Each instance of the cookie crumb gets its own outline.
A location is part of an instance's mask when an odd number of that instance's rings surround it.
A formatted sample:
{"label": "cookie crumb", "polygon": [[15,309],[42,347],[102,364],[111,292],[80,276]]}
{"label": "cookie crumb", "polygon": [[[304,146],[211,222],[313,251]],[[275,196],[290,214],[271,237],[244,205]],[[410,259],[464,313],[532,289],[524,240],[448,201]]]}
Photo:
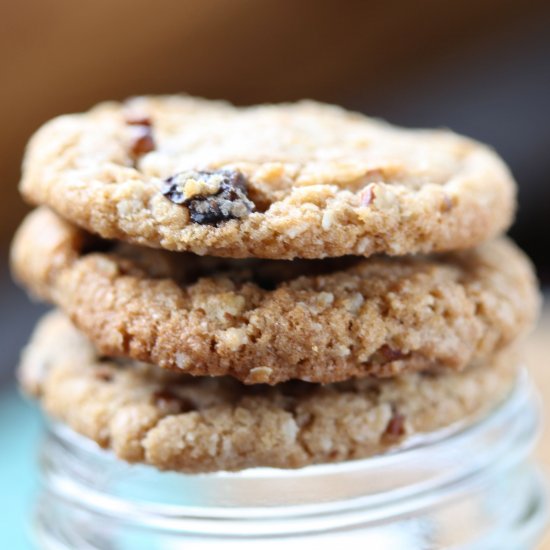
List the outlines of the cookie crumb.
{"label": "cookie crumb", "polygon": [[258,367],[251,369],[249,376],[250,382],[255,383],[267,383],[272,373],[272,369],[268,367]]}
{"label": "cookie crumb", "polygon": [[397,197],[393,191],[387,186],[379,186],[376,190],[376,194],[373,199],[376,201],[376,205],[379,209],[388,211],[397,207],[398,205],[398,201]]}
{"label": "cookie crumb", "polygon": [[181,352],[177,352],[175,356],[175,358],[176,364],[178,368],[183,370],[187,368],[188,367],[190,363],[190,359],[187,354]]}
{"label": "cookie crumb", "polygon": [[368,206],[373,202],[376,197],[375,190],[375,186],[371,184],[370,183],[361,193],[361,205],[364,206]]}
{"label": "cookie crumb", "polygon": [[248,343],[249,339],[244,328],[240,328],[230,327],[219,335],[220,342],[224,344],[230,351],[236,351],[240,349]]}
{"label": "cookie crumb", "polygon": [[444,192],[442,199],[441,211],[445,213],[446,213],[452,210],[454,206],[454,203],[451,197],[445,193]]}

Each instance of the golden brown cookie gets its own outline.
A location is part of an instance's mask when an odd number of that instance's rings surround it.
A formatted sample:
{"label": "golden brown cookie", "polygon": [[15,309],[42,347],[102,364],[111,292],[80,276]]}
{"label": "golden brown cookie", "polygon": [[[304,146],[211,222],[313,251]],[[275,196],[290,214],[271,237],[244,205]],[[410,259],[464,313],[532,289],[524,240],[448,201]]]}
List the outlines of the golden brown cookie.
{"label": "golden brown cookie", "polygon": [[504,231],[512,220],[515,202],[515,184],[506,166],[490,148],[447,131],[406,130],[335,107],[311,102],[242,108],[223,103],[176,96],[138,98],[126,103],[103,103],[87,113],[63,116],[46,124],[32,139],[25,157],[21,190],[31,203],[48,205],[69,220],[103,237],[172,250],[231,257],[260,257],[278,259],[335,257],[350,254],[367,256],[380,252],[395,255],[454,250],[474,246]]}
{"label": "golden brown cookie", "polygon": [[516,354],[509,351],[489,360],[486,364],[459,372],[412,374],[385,380],[369,378],[324,386],[293,381],[276,386],[246,386],[231,378],[195,378],[135,362],[110,360],[100,357],[86,338],[60,313],[54,311],[42,320],[24,354],[19,371],[20,381],[26,392],[40,399],[44,410],[81,434],[114,451],[118,457],[131,462],[143,462],[162,469],[196,472],[239,469],[262,466],[295,468],[317,463],[336,462],[367,457],[408,442],[413,435],[434,431],[461,421],[471,421],[497,404],[510,392],[516,377]]}
{"label": "golden brown cookie", "polygon": [[368,375],[386,377],[409,371],[437,368],[458,369],[483,362],[526,332],[537,314],[539,299],[530,262],[509,240],[493,241],[473,250],[430,257],[389,258],[385,257],[289,261],[258,260],[233,260],[162,251],[97,239],[42,207],[26,218],[14,241],[12,259],[15,275],[34,293],[59,306],[104,354],[131,358],[196,375],[231,375],[246,383],[276,383],[291,379],[328,383]]}

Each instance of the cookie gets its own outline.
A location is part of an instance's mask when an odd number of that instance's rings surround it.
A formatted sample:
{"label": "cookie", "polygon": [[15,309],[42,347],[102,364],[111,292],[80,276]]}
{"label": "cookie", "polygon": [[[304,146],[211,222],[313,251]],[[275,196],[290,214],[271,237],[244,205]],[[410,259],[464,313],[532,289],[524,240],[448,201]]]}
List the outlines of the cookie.
{"label": "cookie", "polygon": [[335,107],[312,102],[240,108],[224,103],[177,96],[139,98],[123,103],[104,103],[84,114],[62,116],[44,125],[30,142],[24,162],[21,192],[31,203],[47,205],[80,226],[103,237],[172,250],[236,258],[259,257],[275,259],[316,258],[383,253],[394,255],[454,250],[474,246],[504,231],[512,221],[515,205],[515,185],[507,168],[492,149],[448,131],[406,130]]}
{"label": "cookie", "polygon": [[294,381],[275,386],[246,386],[231,378],[199,378],[173,373],[137,362],[109,360],[99,356],[88,340],[60,313],[54,311],[42,320],[23,356],[19,371],[21,383],[26,392],[38,398],[47,413],[103,447],[111,448],[119,458],[132,462],[143,462],[159,468],[193,473],[220,470],[235,470],[261,466],[295,468],[317,463],[336,462],[367,457],[407,443],[414,435],[434,431],[477,416],[499,403],[509,392],[515,381],[517,361],[514,352],[506,352],[484,364],[461,372],[410,374],[394,379],[383,380],[368,378],[324,386]]}
{"label": "cookie", "polygon": [[34,293],[59,306],[105,355],[127,357],[195,375],[230,375],[246,383],[274,384],[291,379],[328,383],[367,375],[385,377],[409,371],[437,368],[459,369],[474,363],[480,363],[524,334],[534,321],[540,302],[530,262],[512,243],[504,239],[491,242],[472,250],[436,256],[395,258],[385,257],[282,261],[254,259],[240,260],[195,256],[100,240],[42,207],[30,215],[17,233],[12,251],[13,272]]}

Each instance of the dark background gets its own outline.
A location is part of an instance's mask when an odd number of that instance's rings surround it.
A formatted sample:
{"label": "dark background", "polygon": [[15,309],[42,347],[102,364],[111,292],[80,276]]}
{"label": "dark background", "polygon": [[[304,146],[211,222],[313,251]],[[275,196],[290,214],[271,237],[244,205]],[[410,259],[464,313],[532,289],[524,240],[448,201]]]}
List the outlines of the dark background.
{"label": "dark background", "polygon": [[42,122],[60,113],[84,110],[101,100],[138,94],[184,92],[214,98],[225,98],[240,104],[297,99],[307,97],[334,102],[407,126],[445,126],[491,144],[509,163],[520,185],[520,211],[512,235],[534,260],[543,283],[550,283],[550,187],[547,181],[550,175],[550,2],[478,0],[377,1],[287,0],[178,0],[129,0],[82,2],[66,0],[27,0],[5,3],[0,9],[0,344],[2,351],[0,378],[7,378],[41,308],[32,304],[10,283],[7,265],[7,243],[26,210],[16,191],[22,154],[28,137]]}

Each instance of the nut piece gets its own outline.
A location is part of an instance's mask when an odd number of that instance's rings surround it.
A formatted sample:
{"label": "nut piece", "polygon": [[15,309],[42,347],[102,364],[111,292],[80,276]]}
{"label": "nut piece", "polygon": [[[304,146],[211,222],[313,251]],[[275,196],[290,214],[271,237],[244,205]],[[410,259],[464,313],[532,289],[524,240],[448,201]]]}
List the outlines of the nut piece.
{"label": "nut piece", "polygon": [[155,143],[149,126],[133,126],[134,130],[132,133],[130,149],[131,156],[135,158],[139,157],[154,150],[155,148]]}
{"label": "nut piece", "polygon": [[388,424],[384,433],[384,437],[389,441],[397,441],[401,438],[406,434],[405,421],[405,416],[397,412],[394,412]]}
{"label": "nut piece", "polygon": [[247,197],[245,177],[239,172],[234,170],[204,171],[198,171],[190,170],[173,175],[165,181],[161,190],[164,196],[176,204],[181,204],[188,207],[191,220],[196,223],[207,225],[217,225],[222,222],[232,219],[242,219],[255,209],[254,203]]}
{"label": "nut piece", "polygon": [[130,134],[131,138],[130,147],[130,154],[135,159],[152,151],[156,148],[156,146],[152,131],[152,121],[148,116],[141,114],[128,112],[125,118],[126,123],[130,128]]}
{"label": "nut piece", "polygon": [[372,355],[372,359],[374,363],[379,364],[385,364],[389,362],[398,361],[407,358],[408,354],[405,353],[398,349],[392,348],[386,344],[384,344]]}

